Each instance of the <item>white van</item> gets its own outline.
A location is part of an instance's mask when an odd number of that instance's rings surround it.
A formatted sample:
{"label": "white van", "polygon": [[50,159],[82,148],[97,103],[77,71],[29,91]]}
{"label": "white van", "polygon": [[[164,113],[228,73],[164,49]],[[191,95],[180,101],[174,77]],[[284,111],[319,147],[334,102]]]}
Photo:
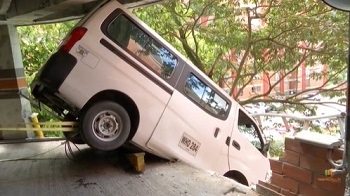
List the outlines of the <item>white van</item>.
{"label": "white van", "polygon": [[179,159],[201,168],[211,170],[234,179],[243,184],[248,185],[257,183],[259,179],[264,180],[269,169],[269,161],[266,156],[268,149],[268,144],[256,123],[243,108],[205,75],[151,29],[134,16],[119,3],[113,0],[104,2],[79,22],[61,44],[57,52],[53,54],[42,68],[32,84],[32,93],[36,99],[50,107],[65,119],[79,121],[80,127],[79,132],[66,134],[67,138],[76,143],[85,142],[93,148],[106,151],[115,149],[125,144],[132,144],[144,150],[168,159]]}

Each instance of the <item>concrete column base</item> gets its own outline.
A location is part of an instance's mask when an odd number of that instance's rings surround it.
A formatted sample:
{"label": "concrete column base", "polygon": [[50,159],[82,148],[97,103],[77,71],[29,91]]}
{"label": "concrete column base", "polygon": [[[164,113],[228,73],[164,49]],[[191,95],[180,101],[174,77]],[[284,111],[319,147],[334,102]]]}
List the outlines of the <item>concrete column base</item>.
{"label": "concrete column base", "polygon": [[[15,27],[11,25],[0,25],[0,126],[5,127],[16,127],[19,122],[23,124],[22,127],[26,127],[23,123],[27,123],[31,114],[31,106],[29,101],[24,98],[21,98],[19,94],[20,90],[24,94],[28,94],[26,81],[24,73],[23,64],[20,48],[17,31]],[[0,131],[0,139],[4,140],[21,139],[29,138],[34,136],[33,132],[27,131],[18,132],[10,131]]]}

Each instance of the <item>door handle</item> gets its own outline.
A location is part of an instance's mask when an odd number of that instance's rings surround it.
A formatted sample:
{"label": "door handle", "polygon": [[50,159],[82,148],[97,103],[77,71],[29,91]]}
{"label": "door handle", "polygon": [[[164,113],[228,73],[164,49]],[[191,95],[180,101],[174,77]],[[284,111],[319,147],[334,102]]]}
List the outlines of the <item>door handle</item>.
{"label": "door handle", "polygon": [[218,135],[220,130],[219,128],[216,128],[214,133],[214,137],[217,138]]}
{"label": "door handle", "polygon": [[225,142],[227,146],[229,146],[231,139],[231,137],[227,137],[226,140],[226,142]]}
{"label": "door handle", "polygon": [[238,150],[240,150],[240,145],[237,141],[233,140],[232,142],[232,146],[236,148]]}

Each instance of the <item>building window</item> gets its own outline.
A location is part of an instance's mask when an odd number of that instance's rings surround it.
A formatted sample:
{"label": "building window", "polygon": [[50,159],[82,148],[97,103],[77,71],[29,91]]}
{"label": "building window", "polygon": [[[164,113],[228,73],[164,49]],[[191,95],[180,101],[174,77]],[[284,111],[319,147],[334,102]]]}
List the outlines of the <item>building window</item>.
{"label": "building window", "polygon": [[257,74],[253,76],[253,79],[256,80],[261,80],[262,78],[261,74]]}
{"label": "building window", "polygon": [[306,77],[307,79],[310,78],[310,70],[308,68],[305,72]]}
{"label": "building window", "polygon": [[261,86],[253,86],[252,88],[252,92],[260,92],[261,90]]}
{"label": "building window", "polygon": [[281,78],[280,77],[279,73],[277,73],[274,75],[275,81],[277,81]]}

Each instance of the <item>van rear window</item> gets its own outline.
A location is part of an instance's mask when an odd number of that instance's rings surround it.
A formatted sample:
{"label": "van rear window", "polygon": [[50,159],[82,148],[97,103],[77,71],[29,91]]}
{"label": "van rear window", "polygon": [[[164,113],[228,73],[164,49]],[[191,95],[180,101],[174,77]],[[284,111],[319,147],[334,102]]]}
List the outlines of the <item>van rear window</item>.
{"label": "van rear window", "polygon": [[107,32],[110,38],[120,46],[135,56],[154,72],[166,79],[171,78],[172,75],[178,63],[177,58],[168,50],[164,47],[157,41],[150,36],[144,31],[131,21],[124,15],[120,14],[115,18],[110,23],[107,28]]}

